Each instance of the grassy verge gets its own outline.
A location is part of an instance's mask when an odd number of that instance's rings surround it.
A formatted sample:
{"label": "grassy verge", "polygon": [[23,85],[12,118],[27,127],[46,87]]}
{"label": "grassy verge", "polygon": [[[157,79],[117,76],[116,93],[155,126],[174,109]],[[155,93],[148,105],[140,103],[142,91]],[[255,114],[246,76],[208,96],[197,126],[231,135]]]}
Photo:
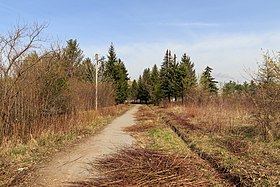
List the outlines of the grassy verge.
{"label": "grassy verge", "polygon": [[[176,155],[180,157],[185,157],[185,163],[195,163],[196,167],[191,166],[187,169],[197,174],[191,176],[194,181],[198,182],[196,185],[199,186],[199,181],[207,181],[206,183],[202,183],[202,186],[228,186],[230,185],[219,176],[209,164],[200,158],[190,150],[188,146],[177,134],[172,131],[172,129],[165,125],[164,121],[158,116],[156,112],[152,110],[147,106],[142,106],[137,114],[138,121],[136,125],[128,128],[127,129],[137,140],[140,146],[146,150],[157,151],[164,153],[168,153],[172,155]],[[164,185],[169,185],[169,183]],[[188,185],[192,186],[191,184]]]}
{"label": "grassy verge", "polygon": [[113,119],[123,113],[127,110],[129,106],[121,105],[122,106],[117,106],[105,108],[97,112],[93,111],[79,114],[73,118],[67,119],[70,126],[72,127],[67,130],[55,132],[53,131],[47,131],[41,134],[42,135],[34,139],[31,134],[30,141],[24,144],[23,143],[11,144],[6,144],[1,147],[0,154],[0,186],[14,186],[21,180],[25,177],[40,163],[47,160],[50,156],[52,154],[64,148],[64,147],[71,146],[71,144],[80,140],[86,137],[95,133],[101,129]]}
{"label": "grassy verge", "polygon": [[161,114],[164,119],[183,140],[187,143],[188,147],[210,163],[221,173],[222,173],[237,186],[280,186],[280,141],[278,140],[269,143],[261,141],[255,129],[246,116],[248,116],[245,111],[237,110],[227,110],[219,108],[208,108],[207,113],[204,108],[197,108],[179,107],[175,107],[162,109],[157,107],[156,112]]}

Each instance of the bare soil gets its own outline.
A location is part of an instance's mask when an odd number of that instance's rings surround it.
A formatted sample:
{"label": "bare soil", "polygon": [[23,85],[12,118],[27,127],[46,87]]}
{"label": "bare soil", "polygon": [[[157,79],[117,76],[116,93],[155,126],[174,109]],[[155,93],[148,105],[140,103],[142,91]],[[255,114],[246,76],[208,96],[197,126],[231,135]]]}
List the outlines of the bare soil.
{"label": "bare soil", "polygon": [[91,177],[95,177],[97,176],[92,176],[92,172],[89,171],[90,167],[89,163],[93,162],[95,159],[104,157],[105,155],[110,154],[115,152],[119,149],[136,143],[135,139],[127,133],[122,130],[125,128],[131,126],[135,123],[134,114],[138,111],[138,106],[134,106],[127,112],[123,115],[119,117],[114,120],[99,133],[89,138],[85,141],[82,141],[68,149],[58,153],[54,155],[50,162],[46,163],[36,170],[30,180],[29,186],[66,186],[72,182],[79,181],[86,181]]}

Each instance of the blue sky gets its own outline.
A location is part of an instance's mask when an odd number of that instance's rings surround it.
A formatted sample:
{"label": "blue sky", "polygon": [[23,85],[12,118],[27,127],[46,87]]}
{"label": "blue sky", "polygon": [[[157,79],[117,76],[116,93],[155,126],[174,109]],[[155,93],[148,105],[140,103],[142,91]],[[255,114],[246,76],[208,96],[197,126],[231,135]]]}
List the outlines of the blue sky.
{"label": "blue sky", "polygon": [[113,42],[118,56],[125,62],[131,78],[137,78],[146,67],[151,67],[155,64],[160,65],[166,49],[169,49],[179,57],[184,53],[189,54],[195,65],[196,70],[199,75],[206,66],[212,66],[213,70],[213,76],[219,81],[226,81],[231,80],[243,81],[248,78],[246,71],[256,71],[257,63],[262,61],[262,50],[279,51],[280,39],[280,27],[279,14],[280,0],[237,0],[233,1],[225,0],[130,0],[82,0],[78,1],[66,0],[29,0],[25,1],[13,0],[0,0],[0,33],[4,34],[17,24],[47,23],[48,27],[43,33],[52,41],[59,40],[63,42],[72,38],[77,39],[86,56],[93,57],[95,53],[106,55],[111,42]]}

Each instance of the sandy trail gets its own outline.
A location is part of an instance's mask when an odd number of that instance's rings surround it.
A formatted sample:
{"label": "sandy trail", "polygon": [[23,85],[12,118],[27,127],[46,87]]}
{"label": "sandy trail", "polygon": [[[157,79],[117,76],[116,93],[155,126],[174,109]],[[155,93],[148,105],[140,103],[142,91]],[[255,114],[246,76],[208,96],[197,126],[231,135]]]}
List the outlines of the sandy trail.
{"label": "sandy trail", "polygon": [[131,145],[135,142],[135,139],[128,134],[123,131],[123,128],[133,125],[135,123],[134,114],[138,109],[138,106],[135,106],[123,115],[119,117],[114,120],[99,133],[89,138],[89,139],[74,146],[69,150],[64,151],[54,156],[52,160],[40,169],[36,171],[36,179],[32,182],[31,186],[65,186],[68,182],[81,181],[86,180],[90,175],[87,169],[90,162],[99,157],[105,154],[109,154],[115,151],[119,148],[126,146]]}

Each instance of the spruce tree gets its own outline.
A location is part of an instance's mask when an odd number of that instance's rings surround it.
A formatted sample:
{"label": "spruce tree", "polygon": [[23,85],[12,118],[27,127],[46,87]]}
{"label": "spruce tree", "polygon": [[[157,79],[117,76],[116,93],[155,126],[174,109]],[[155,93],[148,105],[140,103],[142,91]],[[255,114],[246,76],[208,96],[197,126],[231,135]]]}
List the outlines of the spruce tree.
{"label": "spruce tree", "polygon": [[130,90],[130,97],[133,102],[136,102],[137,98],[138,90],[138,85],[136,80],[133,80]]}
{"label": "spruce tree", "polygon": [[129,92],[128,86],[128,82],[129,78],[128,77],[128,73],[124,64],[121,60],[117,58],[113,44],[111,44],[107,57],[107,61],[102,66],[104,73],[103,80],[105,80],[105,81],[113,84],[115,92],[115,100],[117,104],[119,104],[124,103],[128,96],[128,90]]}
{"label": "spruce tree", "polygon": [[113,81],[115,80],[116,70],[116,65],[118,60],[115,52],[115,49],[112,43],[111,44],[108,52],[107,59],[107,60],[105,64],[104,71],[104,79],[108,81]]}
{"label": "spruce tree", "polygon": [[152,102],[156,105],[158,105],[162,96],[160,85],[160,78],[159,71],[156,64],[155,64],[152,69],[151,75],[152,91],[151,96]]}
{"label": "spruce tree", "polygon": [[144,69],[142,77],[143,83],[144,83],[147,90],[149,94],[149,98],[151,97],[152,87],[151,77],[151,73],[150,68],[145,68],[147,69]]}
{"label": "spruce tree", "polygon": [[116,94],[115,99],[115,100],[117,104],[121,104],[125,102],[128,97],[128,90],[129,92],[128,86],[128,82],[129,78],[128,77],[128,73],[123,62],[119,59],[117,63],[114,68],[115,69],[115,73],[113,77],[114,77],[114,85]]}
{"label": "spruce tree", "polygon": [[179,67],[179,74],[181,78],[180,86],[180,90],[182,99],[182,102],[184,102],[184,97],[185,95],[189,95],[192,90],[196,87],[197,83],[197,79],[195,73],[194,64],[195,63],[191,62],[190,57],[185,54],[187,53],[184,53],[181,59]]}
{"label": "spruce tree", "polygon": [[77,44],[77,40],[76,40],[71,39],[67,41],[67,45],[63,50],[63,62],[62,64],[64,68],[66,75],[71,78],[77,75],[78,69],[78,67],[81,63],[84,57],[83,52],[80,48],[78,42]]}
{"label": "spruce tree", "polygon": [[202,88],[205,92],[217,94],[218,92],[217,81],[215,81],[214,77],[212,77],[211,73],[213,69],[211,67],[207,66],[202,74],[201,78],[200,79],[200,84]]}
{"label": "spruce tree", "polygon": [[149,101],[150,97],[147,87],[147,86],[143,80],[142,76],[140,74],[138,81],[138,86],[137,99],[141,100],[140,101],[140,102],[144,101],[146,103]]}
{"label": "spruce tree", "polygon": [[172,60],[171,51],[169,50],[167,50],[162,64],[161,67],[160,74],[161,86],[162,93],[164,98],[168,98],[169,102],[171,101],[171,98],[173,94],[173,85],[172,87],[174,77],[172,77]]}
{"label": "spruce tree", "polygon": [[171,71],[170,69],[171,77],[170,75],[171,79],[171,88],[172,92],[171,94],[173,98],[174,96],[175,100],[176,102],[178,97],[180,94],[180,92],[181,78],[182,80],[179,69],[179,65],[177,61],[177,57],[176,54],[174,54],[171,65]]}
{"label": "spruce tree", "polygon": [[160,83],[160,77],[158,68],[156,64],[155,64],[152,69],[151,74],[151,82],[153,86]]}

